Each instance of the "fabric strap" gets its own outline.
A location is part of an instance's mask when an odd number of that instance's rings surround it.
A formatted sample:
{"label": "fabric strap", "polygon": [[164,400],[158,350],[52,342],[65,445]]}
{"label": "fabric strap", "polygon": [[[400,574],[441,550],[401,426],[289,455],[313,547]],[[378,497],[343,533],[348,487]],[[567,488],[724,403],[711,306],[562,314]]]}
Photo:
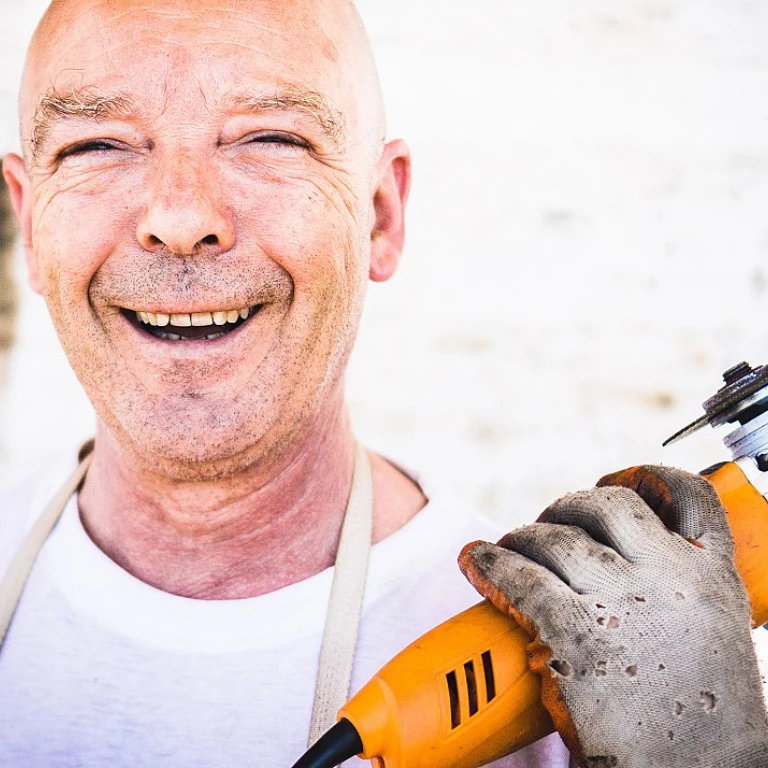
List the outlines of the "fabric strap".
{"label": "fabric strap", "polygon": [[0,586],[0,647],[1,649],[14,614],[21,598],[22,593],[38,555],[52,530],[60,518],[70,498],[82,482],[91,463],[92,453],[88,453],[47,506],[23,540],[12,561]]}
{"label": "fabric strap", "polygon": [[370,462],[366,450],[357,442],[352,484],[339,544],[320,654],[320,658],[308,744],[312,746],[336,721],[336,714],[348,699],[355,649],[358,637],[372,536],[373,496]]}
{"label": "fabric strap", "polygon": [[[359,630],[372,536],[373,506],[372,474],[368,454],[360,443],[356,442],[352,483],[339,543],[321,648],[308,745],[313,745],[336,720],[336,713],[348,699],[353,663]],[[70,498],[80,486],[91,463],[92,453],[88,453],[49,504],[26,536],[13,559],[0,586],[0,645],[1,649],[28,578],[41,549],[66,507]]]}

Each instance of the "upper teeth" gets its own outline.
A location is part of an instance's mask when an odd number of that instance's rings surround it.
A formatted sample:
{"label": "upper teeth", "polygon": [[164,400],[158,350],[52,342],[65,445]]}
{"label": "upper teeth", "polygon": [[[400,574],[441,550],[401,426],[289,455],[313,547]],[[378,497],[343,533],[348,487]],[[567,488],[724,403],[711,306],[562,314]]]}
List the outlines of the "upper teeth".
{"label": "upper teeth", "polygon": [[169,325],[180,327],[220,325],[237,322],[240,318],[247,319],[250,313],[249,307],[238,309],[220,310],[209,312],[183,313],[179,314],[175,313],[136,312],[138,319],[143,323],[161,327]]}

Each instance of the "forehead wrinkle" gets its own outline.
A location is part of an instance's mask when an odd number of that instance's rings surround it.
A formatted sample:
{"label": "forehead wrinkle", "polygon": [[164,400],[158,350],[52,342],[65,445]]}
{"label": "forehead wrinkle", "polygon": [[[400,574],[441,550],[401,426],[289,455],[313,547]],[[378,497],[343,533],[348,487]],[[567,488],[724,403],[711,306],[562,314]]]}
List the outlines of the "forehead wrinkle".
{"label": "forehead wrinkle", "polygon": [[[294,101],[293,106],[314,119],[322,129],[337,145],[344,134],[347,143],[353,133],[356,143],[376,134],[376,145],[382,143],[386,131],[376,75],[367,37],[351,0],[302,0],[283,5],[283,0],[265,0],[265,14],[261,14],[262,0],[213,0],[212,5],[174,0],[52,0],[52,7],[62,11],[49,13],[42,29],[45,34],[36,34],[37,55],[30,59],[39,66],[50,61],[47,42],[53,42],[58,50],[81,47],[81,40],[68,33],[81,19],[100,40],[105,40],[110,28],[134,28],[127,20],[146,14],[149,25],[154,25],[155,33],[167,37],[165,45],[172,45],[175,37],[187,28],[186,18],[195,20],[203,6],[207,12],[205,28],[195,27],[198,45],[226,43],[231,48],[241,47],[248,58],[256,51],[262,57],[275,63],[285,76],[286,55],[282,55],[283,43],[295,39],[297,29],[303,30],[309,46],[322,48],[316,58],[325,61],[328,42],[334,46],[335,52],[329,59],[334,65],[343,62],[346,75],[359,72],[360,87],[345,80],[341,110],[329,106],[324,110],[315,98],[303,107]],[[247,44],[240,36],[223,36],[234,22],[241,30],[247,26],[256,37]],[[26,136],[25,146],[30,146],[30,128],[24,126],[23,113],[32,116],[35,106],[33,90],[26,90],[31,97],[22,113],[22,129]],[[134,45],[134,40],[113,39],[111,49]],[[376,122],[358,137],[358,123]],[[277,47],[263,43],[261,34],[279,41]],[[214,94],[205,91],[211,102],[203,107],[212,110]],[[347,105],[347,96],[354,99],[355,104]],[[101,21],[92,28],[97,15]],[[274,104],[271,109],[288,108]],[[321,41],[315,33],[322,33]]]}
{"label": "forehead wrinkle", "polygon": [[257,95],[239,95],[230,97],[229,101],[233,107],[257,112],[281,111],[294,109],[303,112],[311,117],[319,124],[323,131],[337,146],[341,144],[346,131],[346,120],[342,112],[332,106],[324,95],[318,92],[301,90],[291,90]]}
{"label": "forehead wrinkle", "polygon": [[[102,4],[102,0],[93,0],[88,4],[69,2],[69,0],[53,0],[49,8],[33,38],[30,48],[30,53],[34,52],[41,63],[50,62],[50,51],[43,53],[37,49],[54,47],[60,59],[71,52],[80,50],[82,46],[82,40],[66,32],[75,28],[81,23],[92,29],[91,34],[97,34],[103,41],[105,37],[104,24],[98,24],[94,30],[93,18],[98,14],[97,7]],[[110,18],[111,22],[120,22],[132,12],[130,8],[116,13]],[[63,6],[63,12],[70,14],[64,22],[54,8]],[[71,6],[75,6],[74,10],[70,11]]]}

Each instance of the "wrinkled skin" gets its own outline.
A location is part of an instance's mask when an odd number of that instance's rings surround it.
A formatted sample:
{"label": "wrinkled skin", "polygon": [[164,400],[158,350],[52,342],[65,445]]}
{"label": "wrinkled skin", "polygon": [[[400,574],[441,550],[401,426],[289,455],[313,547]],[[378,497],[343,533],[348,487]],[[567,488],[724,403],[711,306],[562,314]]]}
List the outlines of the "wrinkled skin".
{"label": "wrinkled skin", "polygon": [[[133,561],[141,558],[141,541],[163,539],[157,528],[185,512],[170,528],[191,536],[258,510],[258,526],[286,511],[319,499],[337,510],[348,493],[352,443],[343,403],[343,374],[359,322],[367,279],[386,280],[395,270],[403,244],[403,213],[411,174],[407,148],[400,140],[384,145],[384,122],[377,80],[367,41],[355,11],[346,0],[250,2],[223,0],[213,7],[199,1],[60,0],[53,3],[36,34],[27,61],[21,97],[23,158],[9,155],[3,167],[20,224],[32,286],[43,295],[69,360],[95,407],[99,422],[95,460],[81,499],[81,511],[94,539],[121,564],[162,587],[162,577],[149,577]],[[125,311],[188,313],[257,305],[260,311],[233,333],[214,341],[174,343],[151,338],[127,319]],[[407,490],[412,515],[415,489],[387,466],[374,474],[379,497],[395,486]],[[147,521],[132,535],[129,523],[117,524],[126,493],[134,495],[132,518],[146,507]],[[345,481],[312,489],[318,466],[338,472]],[[334,515],[323,551],[327,565],[339,521]],[[257,503],[252,495],[270,487],[274,490]],[[399,524],[379,521],[380,533]],[[285,472],[304,462],[303,472]]]}
{"label": "wrinkled skin", "polygon": [[[323,30],[335,25],[329,4],[231,3],[216,14],[217,34],[210,35],[211,11],[189,3],[165,3],[157,11],[127,10],[124,3],[101,2],[60,33],[52,30],[53,48],[45,47],[45,64],[29,68],[25,94],[73,91],[126,95],[134,102],[129,117],[90,124],[73,118],[49,129],[36,149],[25,143],[32,171],[26,227],[33,284],[45,297],[67,354],[102,418],[113,431],[168,462],[217,462],[239,456],[248,462],[295,429],[331,387],[337,387],[359,317],[368,265],[365,255],[373,227],[371,201],[380,126],[358,113],[348,94],[358,90],[337,61],[341,54]],[[119,313],[119,308],[186,312],[263,303],[268,304],[246,331],[202,351],[144,342]],[[226,107],[226,100],[292,90],[321,93],[341,111],[347,125],[338,147],[309,116],[297,110],[258,115]],[[268,131],[281,133],[312,146],[253,140]],[[76,142],[105,139],[111,143],[60,158]],[[318,30],[300,48],[284,27]],[[31,137],[32,98],[25,99],[24,134]],[[46,26],[75,13],[66,2]]]}

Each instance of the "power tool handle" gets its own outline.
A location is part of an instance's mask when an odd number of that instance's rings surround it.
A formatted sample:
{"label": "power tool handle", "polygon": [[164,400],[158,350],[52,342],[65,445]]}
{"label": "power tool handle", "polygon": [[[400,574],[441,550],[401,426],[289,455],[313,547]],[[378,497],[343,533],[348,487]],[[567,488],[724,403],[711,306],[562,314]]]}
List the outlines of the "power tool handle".
{"label": "power tool handle", "polygon": [[714,486],[726,510],[728,521],[735,543],[735,566],[745,586],[751,602],[753,627],[758,627],[768,622],[768,503],[747,477],[737,463],[727,462],[701,472]]}
{"label": "power tool handle", "polygon": [[[540,680],[528,668],[526,648],[530,638],[518,625],[484,601],[428,632],[388,663],[338,714],[352,723],[364,742],[363,757],[371,759],[380,768],[476,768],[513,752],[553,731],[552,721],[540,700]],[[713,483],[725,507],[735,542],[735,562],[750,597],[754,627],[768,622],[768,504],[736,463],[730,462],[702,472]]]}

